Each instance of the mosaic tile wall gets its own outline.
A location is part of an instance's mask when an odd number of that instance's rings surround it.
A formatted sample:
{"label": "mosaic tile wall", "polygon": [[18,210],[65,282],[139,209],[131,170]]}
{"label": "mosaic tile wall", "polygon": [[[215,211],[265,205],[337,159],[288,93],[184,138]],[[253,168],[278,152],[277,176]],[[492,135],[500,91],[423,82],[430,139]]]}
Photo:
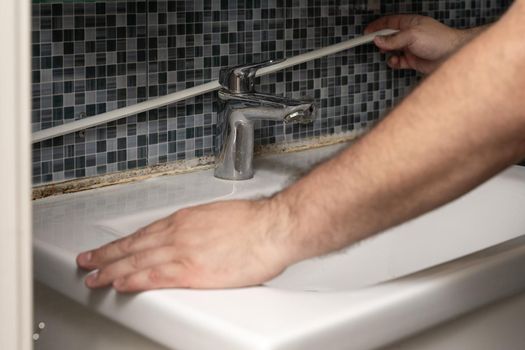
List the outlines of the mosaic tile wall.
{"label": "mosaic tile wall", "polygon": [[[317,0],[196,0],[60,1],[34,0],[32,18],[33,59],[32,63],[33,91],[32,128],[36,131],[119,108],[216,79],[221,67],[291,56],[342,41],[361,34],[367,23],[382,14],[401,13],[417,13],[430,15],[452,26],[467,27],[494,21],[509,5],[511,0],[420,1],[395,0],[381,1],[381,11],[367,10],[367,1]],[[33,148],[33,181],[36,185],[136,168],[213,154],[213,145],[216,132],[216,93],[211,93],[94,128],[35,144]],[[260,79],[258,90],[296,98],[306,95],[314,97],[320,106],[320,118],[312,125],[287,125],[271,122],[259,122],[256,126],[256,144],[282,143],[309,137],[366,129],[383,115],[414,86],[419,78],[413,73],[388,70],[383,58],[371,44],[346,52],[304,64]]]}

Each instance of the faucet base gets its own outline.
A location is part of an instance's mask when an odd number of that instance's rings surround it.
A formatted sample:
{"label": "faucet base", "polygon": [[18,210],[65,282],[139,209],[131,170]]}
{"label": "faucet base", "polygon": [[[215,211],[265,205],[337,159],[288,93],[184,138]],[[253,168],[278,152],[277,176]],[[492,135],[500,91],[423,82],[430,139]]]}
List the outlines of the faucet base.
{"label": "faucet base", "polygon": [[254,174],[252,163],[253,159],[254,139],[254,126],[252,121],[246,119],[241,111],[237,110],[232,110],[226,108],[225,114],[230,116],[226,121],[223,141],[224,143],[221,147],[216,159],[215,177],[227,180],[247,180],[252,178]]}
{"label": "faucet base", "polygon": [[216,169],[214,176],[219,179],[223,180],[236,181],[240,181],[252,179],[255,175],[253,173],[249,174],[241,174],[243,175],[237,174],[232,174],[226,175],[222,173]]}

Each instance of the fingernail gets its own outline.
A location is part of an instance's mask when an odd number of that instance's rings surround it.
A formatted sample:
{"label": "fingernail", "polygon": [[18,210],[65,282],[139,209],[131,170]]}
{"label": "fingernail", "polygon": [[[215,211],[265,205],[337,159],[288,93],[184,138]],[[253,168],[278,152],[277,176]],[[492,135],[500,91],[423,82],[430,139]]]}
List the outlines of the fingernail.
{"label": "fingernail", "polygon": [[92,253],[90,250],[89,252],[81,253],[79,256],[79,262],[82,264],[87,264],[91,261],[92,257]]}
{"label": "fingernail", "polygon": [[113,283],[113,285],[115,288],[119,288],[123,286],[124,282],[124,278],[120,278],[116,279]]}
{"label": "fingernail", "polygon": [[85,281],[88,286],[88,287],[92,287],[96,285],[96,282],[98,278],[98,271],[95,272],[87,276]]}

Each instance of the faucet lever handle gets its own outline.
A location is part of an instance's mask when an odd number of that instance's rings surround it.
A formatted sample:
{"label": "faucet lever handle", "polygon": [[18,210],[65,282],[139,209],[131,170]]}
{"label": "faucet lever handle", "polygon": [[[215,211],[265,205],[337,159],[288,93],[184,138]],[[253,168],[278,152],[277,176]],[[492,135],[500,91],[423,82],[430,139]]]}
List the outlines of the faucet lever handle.
{"label": "faucet lever handle", "polygon": [[231,67],[221,69],[219,73],[219,82],[222,87],[233,93],[239,93],[254,92],[254,81],[256,73],[258,69],[282,62],[284,59],[278,60],[270,60],[252,64],[247,64]]}

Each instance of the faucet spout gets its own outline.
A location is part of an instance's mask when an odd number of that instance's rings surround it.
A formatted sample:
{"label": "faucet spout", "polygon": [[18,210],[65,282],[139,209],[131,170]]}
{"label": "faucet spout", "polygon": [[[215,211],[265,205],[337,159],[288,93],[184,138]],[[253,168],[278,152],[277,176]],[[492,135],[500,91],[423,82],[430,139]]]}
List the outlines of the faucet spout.
{"label": "faucet spout", "polygon": [[231,93],[225,90],[220,90],[218,94],[221,101],[229,103],[231,108],[236,109],[242,109],[245,117],[249,120],[266,120],[290,122],[309,123],[315,119],[317,108],[312,98],[306,98],[299,100],[292,99],[285,97],[267,94],[257,93]]}

